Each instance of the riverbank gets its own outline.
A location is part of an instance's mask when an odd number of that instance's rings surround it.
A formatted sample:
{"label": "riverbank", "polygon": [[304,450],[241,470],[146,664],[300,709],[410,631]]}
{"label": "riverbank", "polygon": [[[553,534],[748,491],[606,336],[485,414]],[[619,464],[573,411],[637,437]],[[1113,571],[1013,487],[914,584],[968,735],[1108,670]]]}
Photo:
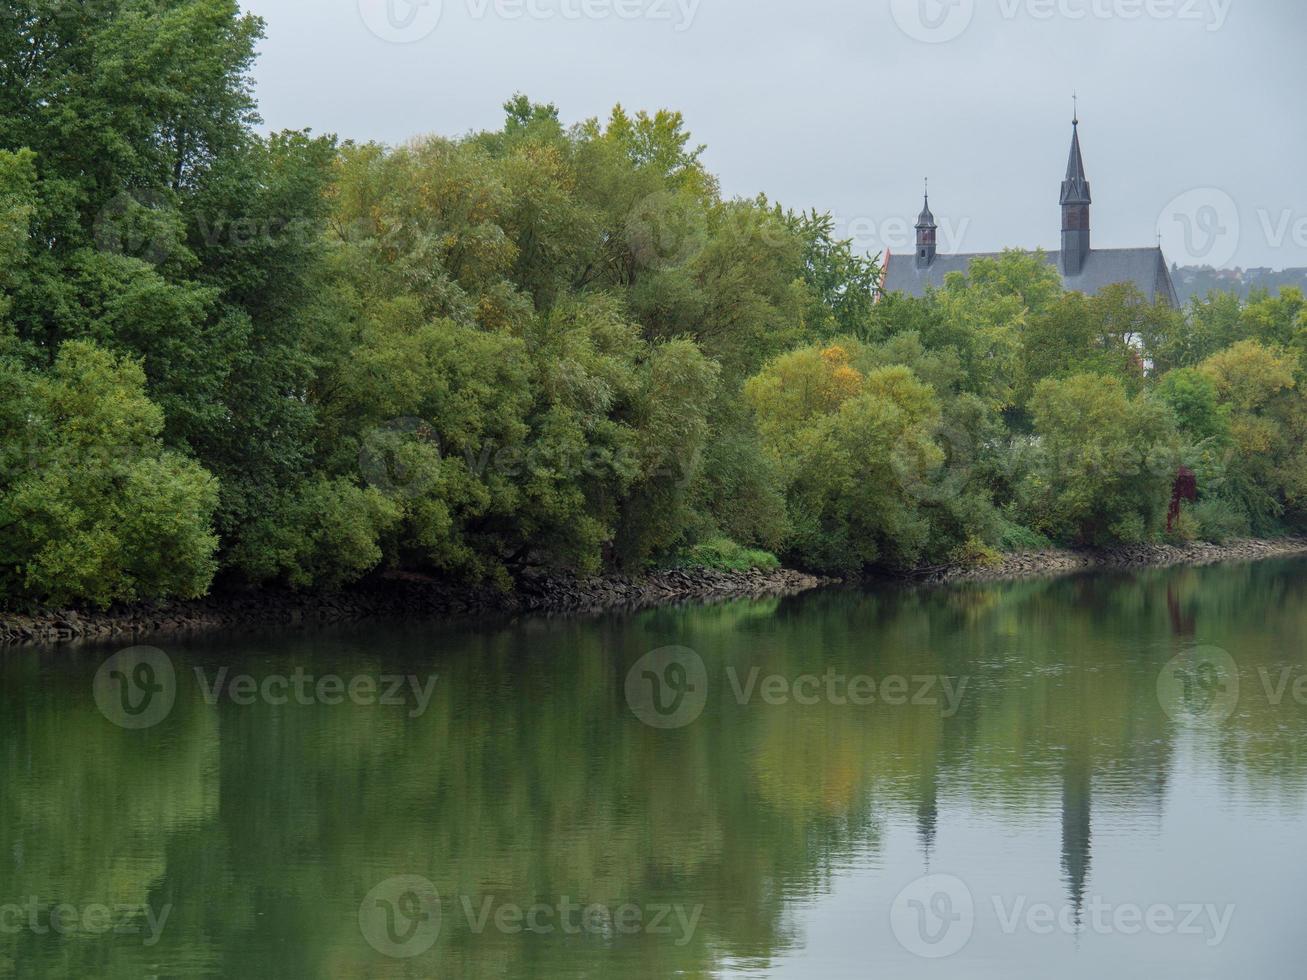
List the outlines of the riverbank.
{"label": "riverbank", "polygon": [[[616,610],[633,610],[682,602],[707,602],[795,595],[838,582],[787,569],[739,571],[688,568],[658,572],[640,578],[617,575],[583,578],[543,573],[522,575],[512,592],[453,584],[422,576],[401,574],[371,580],[346,591],[324,594],[265,591],[221,594],[191,601],[142,603],[103,610],[72,609],[26,614],[0,613],[0,646],[104,640],[138,640],[155,636],[279,627],[327,626],[373,620],[452,619],[521,614],[585,614]],[[982,566],[944,566],[921,569],[906,578],[921,585],[1000,581],[1055,576],[1090,570],[1200,565],[1307,554],[1307,537],[1272,540],[1236,540],[1224,544],[1142,545],[1092,550],[1054,550],[1005,554],[997,564]]]}
{"label": "riverbank", "polygon": [[223,594],[190,601],[140,603],[103,610],[70,609],[29,614],[0,613],[0,646],[22,644],[57,644],[88,640],[141,639],[153,636],[268,627],[294,627],[395,619],[450,619],[519,614],[575,614],[649,607],[687,601],[705,602],[795,595],[833,581],[786,569],[738,571],[688,568],[664,571],[639,578],[618,575],[584,578],[541,573],[524,575],[509,594],[493,588],[460,586],[418,575],[386,576],[337,593],[315,594],[269,591]]}
{"label": "riverbank", "polygon": [[1165,567],[1180,565],[1200,566],[1226,562],[1255,561],[1307,553],[1307,538],[1286,538],[1273,540],[1241,539],[1219,544],[1196,542],[1181,545],[1163,544],[1132,545],[1101,549],[1036,551],[1005,554],[997,564],[985,566],[947,566],[922,570],[910,577],[917,581],[932,584],[999,581],[1059,575],[1094,569]]}

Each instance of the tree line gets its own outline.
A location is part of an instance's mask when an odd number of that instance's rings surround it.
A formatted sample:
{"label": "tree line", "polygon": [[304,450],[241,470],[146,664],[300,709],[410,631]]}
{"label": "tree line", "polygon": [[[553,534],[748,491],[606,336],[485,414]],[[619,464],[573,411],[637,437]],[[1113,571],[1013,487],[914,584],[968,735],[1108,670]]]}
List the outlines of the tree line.
{"label": "tree line", "polygon": [[[1066,292],[1040,256],[1014,252],[980,262],[923,299],[877,295],[879,265],[836,237],[829,214],[793,212],[765,198],[726,199],[677,112],[625,112],[567,127],[555,106],[512,97],[501,129],[388,147],[293,131],[262,135],[249,72],[264,25],[231,0],[21,0],[0,12],[0,603],[102,604],[270,585],[332,589],[395,568],[505,586],[526,566],[589,572],[678,564],[761,565],[781,560],[824,573],[990,559],[1003,548],[1279,533],[1301,522],[1304,496],[1303,294],[1212,295],[1181,312],[1150,305],[1124,285],[1091,297]],[[1168,532],[1165,515],[1180,465],[1197,473],[1198,500]]]}

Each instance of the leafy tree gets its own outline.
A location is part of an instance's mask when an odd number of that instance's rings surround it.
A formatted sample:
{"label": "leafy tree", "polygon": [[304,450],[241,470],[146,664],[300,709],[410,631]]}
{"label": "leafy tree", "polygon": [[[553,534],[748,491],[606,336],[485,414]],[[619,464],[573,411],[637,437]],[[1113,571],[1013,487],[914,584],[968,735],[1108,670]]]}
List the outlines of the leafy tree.
{"label": "leafy tree", "polygon": [[1061,282],[1054,266],[1049,263],[1043,249],[1028,253],[1018,249],[1006,249],[1000,257],[981,257],[969,266],[966,278],[970,286],[1002,296],[1009,296],[1020,300],[1022,307],[1032,316],[1040,316],[1051,310],[1060,299],[1063,293]]}
{"label": "leafy tree", "polygon": [[1228,411],[1219,403],[1217,387],[1210,375],[1196,369],[1186,368],[1169,372],[1163,376],[1156,390],[1157,396],[1173,410],[1181,433],[1194,441],[1215,440],[1224,441],[1229,435]]}
{"label": "leafy tree", "polygon": [[1032,528],[1064,543],[1098,545],[1119,541],[1138,542],[1158,533],[1178,465],[1176,435],[1170,415],[1161,404],[1145,396],[1131,397],[1119,378],[1084,373],[1064,380],[1041,381],[1031,402],[1035,441],[1027,473],[1020,488],[1020,505]]}
{"label": "leafy tree", "polygon": [[6,381],[0,400],[0,430],[6,433],[5,467],[0,478],[0,593],[57,605],[82,597],[102,606],[117,601],[170,596],[193,597],[205,593],[214,574],[217,539],[210,528],[217,495],[216,481],[197,464],[162,447],[163,412],[145,397],[143,369],[82,341],[70,341],[62,347],[49,374],[29,370],[10,352],[0,363]]}
{"label": "leafy tree", "polygon": [[1297,356],[1250,340],[1241,341],[1205,360],[1199,370],[1211,381],[1229,418],[1230,447],[1226,460],[1227,493],[1251,519],[1254,530],[1261,534],[1276,531],[1287,504],[1299,507],[1304,492],[1302,443],[1303,423],[1300,398],[1296,394]]}
{"label": "leafy tree", "polygon": [[347,480],[318,477],[293,488],[265,520],[253,525],[242,540],[233,561],[256,581],[283,580],[294,588],[338,588],[377,568],[383,557],[380,540],[397,525],[402,513],[401,506],[376,488],[360,488]]}
{"label": "leafy tree", "polygon": [[1056,304],[1032,320],[1022,334],[1021,362],[1023,366],[1022,392],[1029,398],[1044,379],[1065,379],[1080,374],[1090,373],[1113,377],[1125,384],[1132,393],[1142,389],[1145,372],[1142,350],[1132,341],[1140,321],[1134,317],[1145,309],[1142,299],[1132,286],[1111,287],[1094,297],[1077,292],[1064,293]]}
{"label": "leafy tree", "polygon": [[1223,488],[1231,446],[1230,406],[1220,404],[1216,386],[1208,375],[1195,368],[1181,368],[1167,373],[1156,386],[1156,397],[1172,411],[1183,443],[1182,456],[1185,464],[1196,472],[1200,497],[1215,497]]}
{"label": "leafy tree", "polygon": [[852,366],[851,343],[824,348],[804,348],[776,359],[746,385],[745,394],[757,415],[764,446],[780,468],[787,490],[793,534],[790,552],[800,563],[827,571],[853,572],[871,564],[910,565],[921,557],[929,540],[930,527],[913,489],[944,456],[931,437],[939,424],[939,408],[932,391],[903,366],[878,368],[864,374]]}
{"label": "leafy tree", "polygon": [[1246,335],[1267,345],[1286,347],[1293,346],[1302,349],[1307,326],[1307,299],[1301,290],[1295,287],[1285,287],[1275,296],[1264,290],[1257,290],[1250,297],[1242,312],[1242,322]]}
{"label": "leafy tree", "polygon": [[804,314],[806,331],[813,339],[829,339],[847,335],[869,339],[876,293],[881,277],[881,268],[878,259],[855,254],[851,240],[835,240],[833,217],[813,211],[803,214],[787,214],[787,221],[795,229],[803,244],[803,277],[812,297],[811,309]]}

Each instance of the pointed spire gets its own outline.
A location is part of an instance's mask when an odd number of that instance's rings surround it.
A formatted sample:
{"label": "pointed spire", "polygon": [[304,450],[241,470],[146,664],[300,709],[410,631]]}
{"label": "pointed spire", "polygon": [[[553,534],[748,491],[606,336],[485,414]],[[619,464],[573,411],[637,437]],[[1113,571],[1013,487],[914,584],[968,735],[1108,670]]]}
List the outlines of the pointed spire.
{"label": "pointed spire", "polygon": [[1060,201],[1062,212],[1062,246],[1060,258],[1064,276],[1079,276],[1091,251],[1090,232],[1090,207],[1092,200],[1089,182],[1086,175],[1079,138],[1078,97],[1073,103],[1073,134],[1066,175],[1061,185]]}
{"label": "pointed spire", "polygon": [[1062,186],[1061,204],[1091,204],[1090,191],[1083,160],[1078,130],[1078,108],[1073,123],[1073,137],[1068,162],[1066,176]]}
{"label": "pointed spire", "polygon": [[1078,132],[1078,120],[1073,123],[1073,139],[1068,164],[1066,179],[1071,180],[1086,181],[1086,177]]}

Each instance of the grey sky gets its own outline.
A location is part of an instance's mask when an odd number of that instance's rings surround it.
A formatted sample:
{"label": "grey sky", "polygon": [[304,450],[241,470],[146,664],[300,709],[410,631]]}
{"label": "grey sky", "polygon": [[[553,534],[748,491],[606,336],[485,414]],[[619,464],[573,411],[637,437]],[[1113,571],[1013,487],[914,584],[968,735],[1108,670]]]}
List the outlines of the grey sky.
{"label": "grey sky", "polygon": [[396,143],[425,131],[453,135],[502,124],[501,103],[519,89],[536,101],[555,101],[567,122],[605,115],[611,107],[680,109],[728,195],[766,194],[790,207],[829,210],[863,249],[903,248],[920,205],[922,176],[929,173],[942,250],[1059,246],[1058,192],[1070,139],[1071,92],[1078,89],[1085,161],[1094,192],[1094,247],[1150,245],[1161,230],[1169,258],[1182,263],[1282,267],[1307,266],[1307,134],[1302,103],[1307,86],[1307,5],[1298,0],[551,0],[293,0],[243,0],[269,23],[255,77],[266,123]]}

